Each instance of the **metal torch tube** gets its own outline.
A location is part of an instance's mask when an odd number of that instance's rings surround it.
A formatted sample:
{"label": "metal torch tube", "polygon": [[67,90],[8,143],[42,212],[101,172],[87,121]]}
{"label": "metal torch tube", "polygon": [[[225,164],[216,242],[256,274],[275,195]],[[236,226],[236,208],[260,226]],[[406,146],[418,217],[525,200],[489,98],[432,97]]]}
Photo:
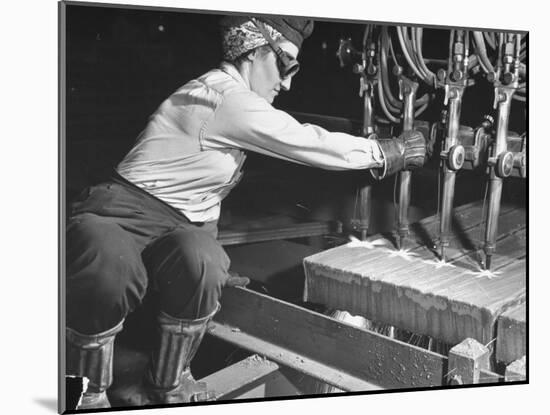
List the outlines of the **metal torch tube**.
{"label": "metal torch tube", "polygon": [[[404,239],[408,236],[409,232],[408,212],[410,204],[411,182],[411,172],[406,170],[400,172],[400,181],[397,230],[399,237],[399,249],[403,246]],[[418,84],[413,82],[403,81],[408,83],[404,96],[403,131],[408,131],[413,129],[414,119],[415,96]]]}
{"label": "metal torch tube", "polygon": [[367,238],[367,233],[370,223],[370,217],[372,194],[372,185],[366,185],[361,188],[359,192],[359,198],[358,202],[360,207],[359,212],[359,227],[361,240],[365,241]]}
{"label": "metal torch tube", "polygon": [[374,132],[373,121],[373,111],[372,94],[365,92],[364,97],[364,106],[363,129],[363,136],[367,137]]}
{"label": "metal torch tube", "polygon": [[[359,191],[359,227],[361,240],[365,241],[367,237],[367,233],[370,223],[370,216],[372,200],[372,187],[370,184],[361,187]],[[373,121],[372,123],[373,114],[372,94],[365,91],[364,96],[364,106],[363,129],[363,135],[367,137],[374,132]]]}
{"label": "metal torch tube", "polygon": [[[445,260],[445,250],[449,244],[449,239],[451,220],[451,216],[454,198],[456,171],[450,169],[445,162],[443,170],[444,174],[443,184],[442,201],[440,227],[440,238],[441,260]],[[448,152],[457,142],[458,135],[460,124],[460,117],[462,96],[463,88],[459,87],[454,87],[449,93],[449,111],[447,137],[444,150]]]}
{"label": "metal torch tube", "polygon": [[[495,170],[494,163],[490,172],[489,187],[489,201],[485,233],[485,242],[484,249],[486,257],[486,269],[490,269],[491,262],[491,258],[495,251],[496,247],[496,238],[502,191],[503,178],[497,176]],[[504,89],[497,88],[498,99],[499,101],[495,144],[492,156],[493,163],[497,161],[498,156],[507,150],[507,134],[513,89],[508,88]]]}

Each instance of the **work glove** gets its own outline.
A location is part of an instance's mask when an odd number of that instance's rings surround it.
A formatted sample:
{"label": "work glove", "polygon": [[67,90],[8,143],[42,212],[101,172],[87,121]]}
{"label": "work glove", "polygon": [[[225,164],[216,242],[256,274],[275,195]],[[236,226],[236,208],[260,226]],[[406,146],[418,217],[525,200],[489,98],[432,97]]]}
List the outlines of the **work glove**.
{"label": "work glove", "polygon": [[376,169],[371,169],[371,173],[375,179],[379,180],[392,175],[401,170],[410,170],[421,166],[425,163],[426,155],[426,142],[425,138],[421,132],[416,130],[410,130],[402,133],[399,137],[391,139],[381,139],[377,140],[384,159],[384,167]]}

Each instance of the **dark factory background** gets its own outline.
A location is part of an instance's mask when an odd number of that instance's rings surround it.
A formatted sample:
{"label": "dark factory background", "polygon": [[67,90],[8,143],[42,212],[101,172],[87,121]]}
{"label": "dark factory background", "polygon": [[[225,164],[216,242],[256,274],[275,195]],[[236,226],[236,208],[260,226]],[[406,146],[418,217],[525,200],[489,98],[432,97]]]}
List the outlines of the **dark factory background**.
{"label": "dark factory background", "polygon": [[[65,176],[67,205],[84,187],[104,180],[130,148],[149,117],[166,97],[186,82],[217,66],[222,59],[217,14],[162,10],[136,10],[124,8],[72,5],[67,6],[66,47],[66,163]],[[347,226],[354,213],[356,189],[370,180],[368,172],[327,172],[257,155],[249,154],[243,181],[225,201],[220,226],[238,216],[253,217],[256,212],[282,213],[314,220],[339,219]],[[274,106],[296,115],[299,120],[301,114],[317,114],[321,125],[328,123],[333,129],[359,134],[362,115],[362,100],[359,95],[359,76],[352,72],[350,65],[342,67],[336,55],[340,39],[351,38],[356,48],[360,48],[365,24],[336,21],[316,21],[314,33],[305,42],[300,56],[301,70],[293,79],[292,89],[279,97]],[[437,207],[437,161],[414,173],[411,214],[413,219],[435,214]],[[483,115],[493,113],[493,86],[483,80],[465,91],[461,122],[474,127],[479,124]],[[375,187],[370,233],[389,230],[393,225],[393,179],[387,179]],[[483,198],[485,173],[464,171],[459,173],[455,199],[457,204]],[[444,28],[425,29],[424,55],[434,59],[447,59],[449,30]],[[525,200],[525,180],[508,179],[503,197]],[[523,104],[513,103],[510,127],[518,133],[524,133],[525,113]],[[443,91],[438,91],[437,101],[422,115],[421,119],[432,122],[437,121],[443,106]]]}

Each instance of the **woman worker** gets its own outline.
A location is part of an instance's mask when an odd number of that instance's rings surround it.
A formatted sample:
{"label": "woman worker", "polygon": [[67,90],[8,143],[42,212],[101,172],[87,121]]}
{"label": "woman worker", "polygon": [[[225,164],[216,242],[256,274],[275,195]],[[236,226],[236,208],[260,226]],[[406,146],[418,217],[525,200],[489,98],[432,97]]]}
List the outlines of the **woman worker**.
{"label": "woman worker", "polygon": [[73,205],[67,229],[67,374],[88,377],[89,384],[79,409],[110,407],[106,392],[112,382],[113,345],[115,337],[122,329],[125,317],[141,303],[147,289],[156,290],[160,300],[158,315],[158,340],[143,383],[150,403],[173,403],[209,399],[206,386],[194,380],[189,368],[210,320],[218,310],[221,292],[228,279],[229,260],[216,238],[221,201],[239,180],[247,150],[310,166],[331,170],[368,169],[381,178],[400,170],[422,166],[425,156],[425,141],[420,133],[412,131],[392,140],[376,140],[328,131],[315,125],[301,124],[288,114],[271,106],[277,94],[290,89],[292,78],[298,69],[297,57],[303,40],[313,31],[313,21],[300,18],[227,16],[221,22],[224,60],[221,66],[187,83],[166,99],[155,112],[129,152],[117,167],[115,177],[109,182],[89,188]]}

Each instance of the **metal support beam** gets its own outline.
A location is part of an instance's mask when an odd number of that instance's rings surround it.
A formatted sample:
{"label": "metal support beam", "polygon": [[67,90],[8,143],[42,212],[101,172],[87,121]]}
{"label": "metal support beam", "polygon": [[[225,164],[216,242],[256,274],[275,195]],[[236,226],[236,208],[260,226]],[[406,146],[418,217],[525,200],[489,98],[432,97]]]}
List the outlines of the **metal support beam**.
{"label": "metal support beam", "polygon": [[228,287],[223,291],[221,312],[214,318],[216,322],[210,334],[267,357],[272,360],[300,371],[346,391],[366,391],[381,388],[404,388],[442,385],[447,363],[446,357],[331,318],[304,308],[245,289]]}
{"label": "metal support beam", "polygon": [[480,383],[482,377],[479,371],[489,369],[489,362],[490,352],[488,348],[474,339],[468,338],[452,348],[449,353],[449,365],[448,382],[453,385],[472,384]]}
{"label": "metal support beam", "polygon": [[265,384],[279,375],[279,366],[275,363],[264,358],[258,355],[253,355],[206,377],[200,380],[208,384],[208,389],[215,394],[215,400],[225,400],[243,398],[250,398],[265,397]]}
{"label": "metal support beam", "polygon": [[223,246],[229,245],[286,239],[324,235],[329,234],[334,232],[338,233],[342,233],[342,224],[339,222],[308,222],[306,223],[293,224],[275,229],[258,229],[238,231],[226,230],[220,232],[218,239]]}
{"label": "metal support beam", "polygon": [[271,360],[288,367],[315,378],[346,391],[367,391],[381,389],[381,388],[371,383],[320,362],[312,359],[304,355],[251,335],[235,327],[217,323],[212,323],[209,328],[209,334],[239,347],[262,355]]}

